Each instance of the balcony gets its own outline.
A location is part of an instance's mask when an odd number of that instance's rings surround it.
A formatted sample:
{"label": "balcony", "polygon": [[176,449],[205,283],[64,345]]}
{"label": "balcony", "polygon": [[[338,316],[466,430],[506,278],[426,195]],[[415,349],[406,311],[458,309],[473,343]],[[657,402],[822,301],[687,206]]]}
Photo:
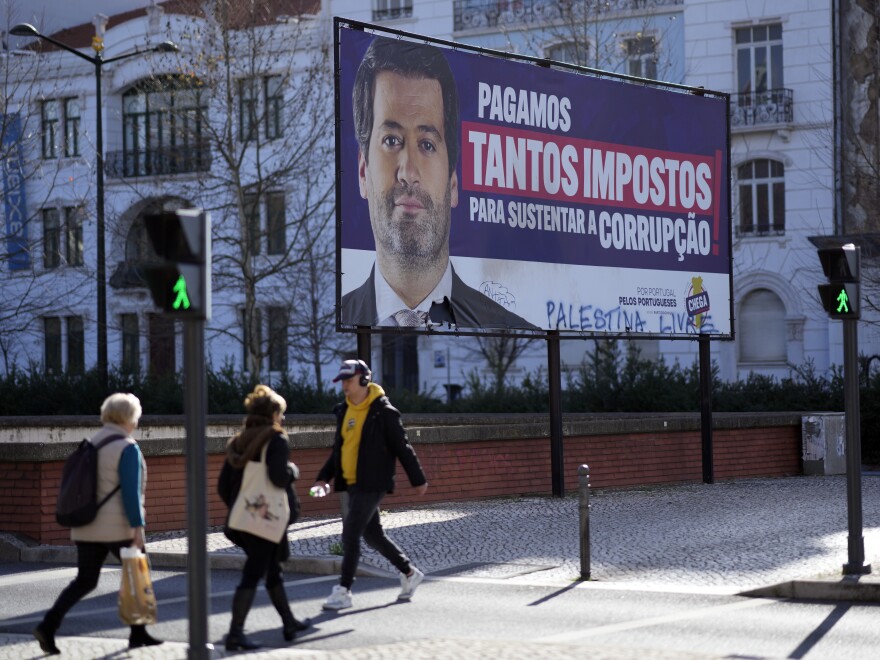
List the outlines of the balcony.
{"label": "balcony", "polygon": [[780,88],[759,92],[735,94],[731,94],[731,128],[772,126],[782,124],[789,124],[793,122],[793,93],[791,89]]}
{"label": "balcony", "polygon": [[576,20],[588,22],[623,12],[649,12],[667,6],[683,5],[685,0],[453,0],[455,32],[476,29],[506,27],[524,24],[539,23],[561,19]]}
{"label": "balcony", "polygon": [[144,151],[122,151],[108,152],[105,157],[105,173],[110,178],[130,178],[134,177],[172,175],[209,171],[212,163],[210,147],[206,144],[166,147]]}

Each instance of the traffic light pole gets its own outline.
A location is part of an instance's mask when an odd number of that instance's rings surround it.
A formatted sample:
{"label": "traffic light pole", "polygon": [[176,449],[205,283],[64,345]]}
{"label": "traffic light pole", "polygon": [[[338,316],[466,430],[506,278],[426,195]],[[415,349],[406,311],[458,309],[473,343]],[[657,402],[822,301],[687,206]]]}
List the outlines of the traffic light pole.
{"label": "traffic light pole", "polygon": [[846,434],[847,498],[848,520],[848,562],[843,565],[843,574],[848,575],[857,575],[871,573],[871,566],[864,563],[865,557],[863,534],[861,475],[860,411],[858,373],[858,340],[857,331],[858,321],[853,319],[844,319],[843,324],[844,358],[844,399]]}
{"label": "traffic light pole", "polygon": [[205,441],[207,398],[205,383],[205,320],[184,320],[184,405],[186,432],[187,516],[188,522],[188,599],[189,641],[188,658],[192,660],[205,660],[212,657],[213,647],[208,638],[208,614],[209,572],[207,560],[206,535],[207,525],[206,478],[206,452]]}

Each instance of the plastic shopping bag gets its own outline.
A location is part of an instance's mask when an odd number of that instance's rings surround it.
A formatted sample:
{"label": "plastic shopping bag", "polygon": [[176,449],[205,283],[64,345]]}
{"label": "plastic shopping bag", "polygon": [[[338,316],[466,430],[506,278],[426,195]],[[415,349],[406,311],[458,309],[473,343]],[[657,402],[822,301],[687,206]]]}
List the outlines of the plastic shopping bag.
{"label": "plastic shopping bag", "polygon": [[144,625],[157,623],[157,602],[153,591],[149,565],[147,557],[143,551],[137,548],[121,548],[120,553],[122,568],[122,576],[118,602],[120,618],[125,625]]}

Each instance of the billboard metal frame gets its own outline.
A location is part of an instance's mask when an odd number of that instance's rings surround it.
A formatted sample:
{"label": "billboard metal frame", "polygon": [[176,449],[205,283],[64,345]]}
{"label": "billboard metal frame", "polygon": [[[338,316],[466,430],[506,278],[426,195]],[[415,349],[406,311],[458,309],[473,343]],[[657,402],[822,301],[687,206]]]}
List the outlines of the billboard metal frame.
{"label": "billboard metal frame", "polygon": [[[730,94],[681,84],[656,81],[532,56],[516,54],[425,36],[334,16],[334,71],[335,93],[334,97],[336,165],[336,328],[338,332],[365,334],[414,334],[448,336],[472,336],[481,337],[518,336],[529,339],[547,339],[554,336],[560,339],[659,339],[673,341],[705,339],[716,341],[729,341],[734,340],[733,257],[731,189],[730,124]],[[683,333],[579,330],[544,328],[533,330],[518,328],[507,329],[408,327],[389,327],[343,324],[341,320],[342,279],[343,173],[349,165],[343,162],[342,150],[340,71],[340,33],[343,28],[437,46],[446,49],[531,64],[540,67],[560,69],[576,74],[700,97],[716,98],[724,103],[726,121],[724,167],[727,176],[721,183],[726,203],[726,217],[722,219],[722,226],[726,223],[725,231],[728,250],[727,265],[729,332],[689,332]]]}

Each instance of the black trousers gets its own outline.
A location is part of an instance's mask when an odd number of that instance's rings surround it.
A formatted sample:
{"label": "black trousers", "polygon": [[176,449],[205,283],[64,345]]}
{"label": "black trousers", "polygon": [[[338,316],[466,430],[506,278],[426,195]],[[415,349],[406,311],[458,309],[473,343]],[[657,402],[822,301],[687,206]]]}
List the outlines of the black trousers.
{"label": "black trousers", "polygon": [[[240,546],[245,551],[246,559],[238,588],[251,589],[256,588],[260,580],[265,576],[265,585],[268,590],[283,582],[280,545],[245,532],[240,532],[238,537]],[[285,534],[280,543],[287,544],[288,540]]]}
{"label": "black trousers", "polygon": [[379,507],[386,493],[360,490],[355,484],[342,493],[344,514],[342,535],[343,555],[341,570],[340,585],[349,589],[353,583],[360,556],[360,538],[392,563],[401,573],[408,574],[411,569],[410,561],[400,548],[386,535],[380,521]]}
{"label": "black trousers", "polygon": [[[130,540],[107,543],[77,542],[77,574],[73,581],[63,590],[43,619],[43,624],[53,632],[57,630],[67,612],[78,602],[97,586],[100,576],[101,569],[109,554],[113,554],[118,560],[120,556],[120,549],[132,545]],[[132,626],[132,628],[141,628],[144,626]]]}

